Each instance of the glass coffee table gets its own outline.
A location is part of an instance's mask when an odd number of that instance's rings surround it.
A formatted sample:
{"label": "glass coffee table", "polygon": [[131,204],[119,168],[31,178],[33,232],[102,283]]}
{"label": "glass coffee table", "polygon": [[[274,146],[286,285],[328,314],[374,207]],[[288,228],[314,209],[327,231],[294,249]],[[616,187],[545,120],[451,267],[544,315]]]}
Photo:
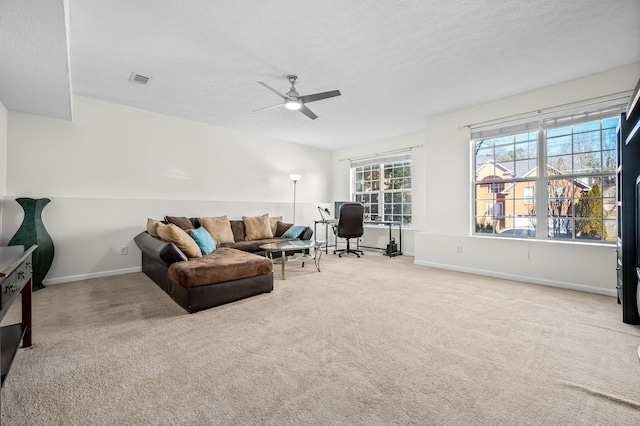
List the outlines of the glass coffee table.
{"label": "glass coffee table", "polygon": [[[320,260],[322,255],[322,251],[320,248],[324,243],[324,241],[312,240],[292,240],[292,241],[269,243],[260,246],[261,249],[265,251],[266,254],[275,264],[278,259],[274,259],[273,254],[277,252],[281,252],[280,260],[282,271],[281,275],[283,280],[285,279],[285,264],[294,261],[301,261],[303,268],[305,261],[313,260],[319,273],[320,271]],[[313,250],[313,254],[309,253],[310,254],[305,253],[306,250]],[[296,252],[290,256],[286,255],[287,252]]]}

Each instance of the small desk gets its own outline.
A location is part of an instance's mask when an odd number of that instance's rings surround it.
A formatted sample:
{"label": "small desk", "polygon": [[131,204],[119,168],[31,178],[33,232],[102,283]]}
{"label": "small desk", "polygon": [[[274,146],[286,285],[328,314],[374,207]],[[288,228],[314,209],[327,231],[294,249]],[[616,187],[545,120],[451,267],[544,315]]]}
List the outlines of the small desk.
{"label": "small desk", "polygon": [[[318,239],[316,231],[317,224],[324,224],[325,228],[325,246],[324,250],[328,255],[329,241],[329,235],[328,228],[329,230],[329,225],[333,225],[338,223],[338,219],[325,219],[321,220],[314,220],[314,238]],[[337,241],[334,236],[334,243],[331,247],[337,247]]]}
{"label": "small desk", "polygon": [[[389,242],[392,238],[392,229],[394,226],[398,226],[399,242],[399,250],[395,252],[391,253],[385,253],[385,255],[389,255],[391,257],[402,255],[402,221],[387,221],[377,220],[373,221],[369,220],[365,220],[364,223],[366,225],[384,225],[388,226],[389,230]],[[366,248],[366,246],[362,246]]]}

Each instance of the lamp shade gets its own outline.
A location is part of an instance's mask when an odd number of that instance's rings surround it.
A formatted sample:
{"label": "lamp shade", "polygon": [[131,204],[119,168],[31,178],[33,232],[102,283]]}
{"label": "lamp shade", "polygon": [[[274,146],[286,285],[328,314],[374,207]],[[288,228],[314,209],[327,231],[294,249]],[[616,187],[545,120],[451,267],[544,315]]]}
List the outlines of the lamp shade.
{"label": "lamp shade", "polygon": [[299,174],[290,174],[289,176],[292,181],[295,182],[296,182],[301,179],[302,176]]}

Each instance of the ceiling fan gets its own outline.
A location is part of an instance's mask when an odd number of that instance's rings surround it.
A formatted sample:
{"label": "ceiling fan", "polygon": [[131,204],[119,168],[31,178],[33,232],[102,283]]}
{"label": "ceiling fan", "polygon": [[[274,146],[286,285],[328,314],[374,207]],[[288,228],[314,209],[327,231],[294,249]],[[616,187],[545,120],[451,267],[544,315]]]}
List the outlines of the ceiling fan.
{"label": "ceiling fan", "polygon": [[325,92],[301,96],[295,89],[295,84],[298,77],[294,75],[288,75],[287,78],[291,84],[290,90],[285,95],[263,82],[258,81],[258,83],[275,93],[284,99],[284,103],[282,103],[258,109],[253,112],[278,107],[283,105],[290,110],[297,110],[313,120],[319,117],[309,109],[305,104],[311,102],[329,98],[341,95],[340,91],[336,90]]}

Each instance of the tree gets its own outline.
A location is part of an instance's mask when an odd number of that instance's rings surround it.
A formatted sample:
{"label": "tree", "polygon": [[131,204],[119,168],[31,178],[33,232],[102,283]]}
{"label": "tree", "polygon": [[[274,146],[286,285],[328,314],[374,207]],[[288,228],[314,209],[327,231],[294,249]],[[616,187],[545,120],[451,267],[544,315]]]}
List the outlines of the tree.
{"label": "tree", "polygon": [[576,209],[576,218],[588,218],[585,220],[576,220],[576,231],[581,233],[590,238],[601,239],[603,231],[605,240],[607,236],[606,230],[602,225],[603,203],[601,189],[599,183],[594,183],[590,190],[585,194],[582,195]]}
{"label": "tree", "polygon": [[548,208],[549,230],[552,235],[557,236],[571,233],[571,222],[568,218],[572,216],[573,212],[572,183],[572,179],[549,179],[549,190]]}

